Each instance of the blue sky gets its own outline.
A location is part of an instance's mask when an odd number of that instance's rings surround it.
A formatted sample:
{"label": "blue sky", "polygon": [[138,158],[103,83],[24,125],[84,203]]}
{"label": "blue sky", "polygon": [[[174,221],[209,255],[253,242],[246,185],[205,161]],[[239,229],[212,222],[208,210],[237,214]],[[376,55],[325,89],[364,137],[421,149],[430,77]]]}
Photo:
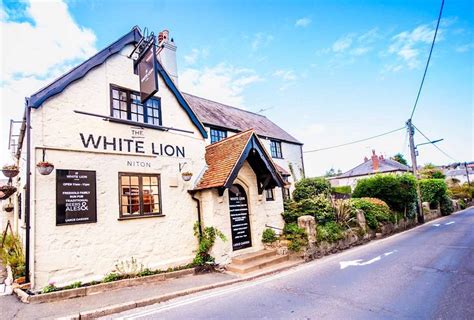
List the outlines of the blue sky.
{"label": "blue sky", "polygon": [[[50,47],[35,42],[39,62],[33,65],[12,67],[15,63],[6,52],[6,46],[2,42],[2,91],[9,92],[2,95],[2,137],[5,132],[5,118],[22,114],[11,106],[22,93],[11,88],[21,82],[27,96],[35,88],[114,41],[135,25],[157,32],[168,28],[178,47],[178,65],[180,88],[186,91],[253,111],[265,109],[264,114],[305,143],[304,150],[311,150],[363,138],[401,127],[408,118],[415,99],[432,38],[441,1],[271,1],[99,1],[77,1],[51,3],[5,2],[1,13],[3,34],[10,28],[36,39],[45,38]],[[441,26],[424,89],[413,121],[430,139],[445,138],[438,145],[457,161],[474,160],[473,97],[473,1],[447,1],[445,5]],[[387,156],[400,152],[408,154],[405,130],[390,135],[343,148],[304,154],[308,175],[318,175],[333,167],[345,171],[358,164],[373,149]],[[454,161],[429,145],[420,147],[419,162],[449,163]],[[425,142],[418,133],[415,137],[417,143]],[[29,24],[31,30],[27,33],[22,27]],[[50,49],[60,41],[60,48]],[[49,29],[42,24],[52,24]]]}

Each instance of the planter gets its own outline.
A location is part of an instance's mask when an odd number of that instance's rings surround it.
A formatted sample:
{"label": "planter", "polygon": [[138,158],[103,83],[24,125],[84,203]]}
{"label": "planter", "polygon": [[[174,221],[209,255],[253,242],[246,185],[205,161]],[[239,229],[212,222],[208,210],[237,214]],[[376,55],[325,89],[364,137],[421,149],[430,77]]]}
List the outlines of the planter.
{"label": "planter", "polygon": [[14,187],[9,185],[2,185],[4,186],[0,186],[0,200],[4,200],[7,199],[16,192],[17,188]]}
{"label": "planter", "polygon": [[10,213],[11,212],[14,210],[14,207],[12,203],[9,203],[5,204],[3,208],[4,210],[5,211]]}
{"label": "planter", "polygon": [[46,162],[40,162],[36,165],[38,172],[42,175],[48,175],[54,170],[54,166],[52,163]]}
{"label": "planter", "polygon": [[193,175],[191,172],[184,172],[183,174],[182,172],[182,177],[184,181],[190,181]]}
{"label": "planter", "polygon": [[16,177],[19,173],[19,169],[17,166],[13,165],[11,166],[5,166],[2,168],[2,172],[5,177],[10,178]]}

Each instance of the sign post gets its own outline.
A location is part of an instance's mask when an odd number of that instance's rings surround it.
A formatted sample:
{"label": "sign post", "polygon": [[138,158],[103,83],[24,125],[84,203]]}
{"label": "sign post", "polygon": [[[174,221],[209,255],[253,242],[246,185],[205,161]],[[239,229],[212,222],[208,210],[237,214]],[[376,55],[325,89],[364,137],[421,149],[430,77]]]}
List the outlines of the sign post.
{"label": "sign post", "polygon": [[157,62],[156,58],[155,39],[153,36],[150,43],[139,57],[137,60],[138,72],[140,84],[140,93],[141,103],[145,104],[147,100],[155,94],[158,90]]}

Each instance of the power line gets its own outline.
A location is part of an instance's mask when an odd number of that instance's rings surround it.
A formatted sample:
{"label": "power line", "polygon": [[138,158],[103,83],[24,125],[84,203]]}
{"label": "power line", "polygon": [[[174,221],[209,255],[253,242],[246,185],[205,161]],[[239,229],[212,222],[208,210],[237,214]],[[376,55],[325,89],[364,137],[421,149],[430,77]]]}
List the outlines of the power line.
{"label": "power line", "polygon": [[380,134],[366,138],[338,145],[328,147],[317,149],[305,151],[302,153],[308,153],[315,152],[332,149],[349,145],[365,141],[380,137],[385,135],[399,131],[405,129],[405,127],[401,127],[403,128],[400,128],[393,130]]}
{"label": "power line", "polygon": [[444,0],[442,0],[441,6],[435,31],[434,35],[429,54],[425,68],[423,76],[418,92],[415,103],[412,110],[410,117],[410,119],[412,119],[417,106],[421,91],[424,83],[431,57],[434,46],[438,31],[441,18],[444,5]]}
{"label": "power line", "polygon": [[414,125],[413,126],[428,142],[436,148],[442,153],[449,158],[455,161],[457,161],[456,159],[452,157],[444,151],[438,146],[422,132]]}

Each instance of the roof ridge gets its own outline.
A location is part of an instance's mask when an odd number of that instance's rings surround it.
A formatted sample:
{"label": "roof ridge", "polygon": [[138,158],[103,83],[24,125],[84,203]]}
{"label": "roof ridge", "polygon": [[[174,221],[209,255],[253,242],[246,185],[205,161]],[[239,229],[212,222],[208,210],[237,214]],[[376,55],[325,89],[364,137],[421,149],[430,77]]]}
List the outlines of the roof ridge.
{"label": "roof ridge", "polygon": [[217,142],[207,145],[206,148],[207,149],[211,147],[214,147],[223,143],[223,142],[227,142],[231,140],[239,137],[245,134],[246,134],[251,131],[251,132],[255,133],[253,128],[243,131],[236,134],[223,139]]}
{"label": "roof ridge", "polygon": [[258,116],[266,118],[268,118],[264,115],[262,115],[255,112],[250,111],[240,108],[223,103],[217,101],[202,97],[192,94],[185,92],[181,92],[184,94],[188,95],[201,99],[211,102],[219,104],[223,106],[235,109]]}

